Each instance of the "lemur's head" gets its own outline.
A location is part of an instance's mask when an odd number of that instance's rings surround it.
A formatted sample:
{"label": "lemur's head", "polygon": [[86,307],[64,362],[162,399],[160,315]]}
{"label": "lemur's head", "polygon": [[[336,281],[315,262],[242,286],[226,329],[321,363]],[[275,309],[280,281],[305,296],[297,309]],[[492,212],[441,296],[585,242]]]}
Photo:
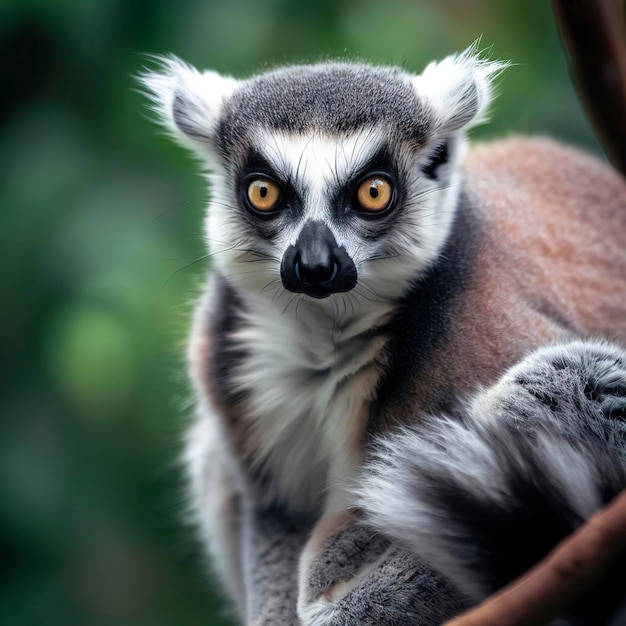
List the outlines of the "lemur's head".
{"label": "lemur's head", "polygon": [[165,60],[159,71],[146,73],[141,80],[148,90],[161,120],[180,142],[192,149],[209,172],[211,194],[206,229],[215,267],[241,288],[261,297],[276,297],[276,288],[318,299],[355,290],[368,298],[395,298],[401,293],[407,282],[430,264],[441,250],[451,226],[459,189],[464,130],[482,118],[491,98],[491,79],[504,66],[477,58],[474,48],[430,65],[417,77],[398,69],[343,63],[286,67],[241,80],[197,70],[175,59]]}

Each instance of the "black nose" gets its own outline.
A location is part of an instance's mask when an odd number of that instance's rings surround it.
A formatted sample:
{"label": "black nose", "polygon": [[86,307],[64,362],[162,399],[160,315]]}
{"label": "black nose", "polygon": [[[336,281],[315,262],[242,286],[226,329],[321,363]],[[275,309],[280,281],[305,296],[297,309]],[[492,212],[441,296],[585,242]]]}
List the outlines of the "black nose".
{"label": "black nose", "polygon": [[343,247],[339,247],[330,229],[323,222],[309,221],[303,226],[295,245],[289,247],[284,256],[281,265],[281,277],[285,288],[295,293],[304,293],[316,298],[323,298],[335,293],[350,291],[356,284],[357,273],[355,265]]}
{"label": "black nose", "polygon": [[338,271],[338,261],[332,253],[324,258],[315,260],[312,262],[308,262],[299,255],[295,260],[294,268],[296,277],[303,287],[310,288],[317,286],[329,286],[337,275]]}

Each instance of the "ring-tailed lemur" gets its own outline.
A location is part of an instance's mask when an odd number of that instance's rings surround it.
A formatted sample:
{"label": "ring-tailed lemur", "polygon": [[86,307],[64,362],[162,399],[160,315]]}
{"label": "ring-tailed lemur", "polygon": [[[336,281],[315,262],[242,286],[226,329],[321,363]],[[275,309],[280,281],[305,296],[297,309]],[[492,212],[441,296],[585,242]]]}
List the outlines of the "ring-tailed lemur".
{"label": "ring-tailed lemur", "polygon": [[[285,67],[241,81],[197,70],[173,58],[142,79],[165,126],[199,157],[212,187],[205,228],[212,264],[205,295],[198,306],[189,347],[189,362],[198,402],[197,421],[188,434],[186,453],[194,515],[223,582],[246,624],[363,624],[436,625],[520,574],[626,485],[626,353],[618,347],[577,337],[626,337],[626,184],[617,174],[593,158],[543,139],[510,139],[466,150],[465,130],[483,118],[491,97],[491,81],[503,65],[479,59],[472,50],[430,65],[417,77],[400,70],[345,63]],[[596,591],[602,602],[581,601],[571,614],[582,623],[601,624],[621,592],[608,580]]]}

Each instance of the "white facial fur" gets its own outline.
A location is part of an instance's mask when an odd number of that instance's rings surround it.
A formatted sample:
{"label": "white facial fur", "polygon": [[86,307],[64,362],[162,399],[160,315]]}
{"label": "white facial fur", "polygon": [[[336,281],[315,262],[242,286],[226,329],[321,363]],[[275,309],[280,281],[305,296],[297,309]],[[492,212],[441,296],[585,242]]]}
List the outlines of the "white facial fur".
{"label": "white facial fur", "polygon": [[213,194],[207,215],[206,228],[208,243],[215,267],[253,299],[259,298],[281,310],[293,294],[284,291],[280,282],[280,262],[288,246],[294,244],[304,223],[309,220],[321,221],[328,225],[339,245],[345,248],[357,267],[359,279],[353,292],[332,296],[339,301],[363,298],[386,302],[397,299],[405,290],[408,280],[414,278],[437,258],[449,232],[461,184],[461,172],[458,162],[465,147],[463,136],[457,134],[450,141],[450,157],[448,162],[441,166],[438,178],[434,180],[420,174],[420,165],[426,163],[433,146],[427,145],[415,154],[409,147],[399,153],[405,168],[417,173],[404,190],[405,202],[401,223],[394,226],[384,238],[365,241],[347,224],[333,223],[330,191],[335,189],[338,181],[348,182],[353,174],[361,169],[382,143],[383,137],[374,129],[365,129],[338,139],[319,134],[308,136],[261,132],[254,135],[255,146],[283,177],[291,179],[306,197],[303,216],[285,228],[271,242],[248,236],[241,226],[241,214],[235,210],[238,192],[225,182],[227,177],[221,167],[210,176]]}

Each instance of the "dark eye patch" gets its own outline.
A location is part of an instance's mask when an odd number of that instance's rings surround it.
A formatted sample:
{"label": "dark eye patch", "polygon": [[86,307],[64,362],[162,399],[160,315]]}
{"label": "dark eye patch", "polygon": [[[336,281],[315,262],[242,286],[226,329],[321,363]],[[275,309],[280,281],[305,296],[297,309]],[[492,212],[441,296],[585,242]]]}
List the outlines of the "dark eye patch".
{"label": "dark eye patch", "polygon": [[280,178],[267,160],[258,152],[253,150],[249,152],[243,163],[239,169],[239,179],[241,181],[251,174],[254,173],[265,174],[267,177],[278,180],[282,180]]}
{"label": "dark eye patch", "polygon": [[350,184],[354,185],[369,173],[376,171],[384,171],[389,172],[395,179],[395,162],[390,151],[387,147],[383,146],[370,158],[366,164],[350,175]]}
{"label": "dark eye patch", "polygon": [[422,166],[422,171],[429,179],[437,179],[437,172],[438,168],[448,162],[449,158],[449,151],[448,142],[445,141],[434,149],[429,156],[428,162]]}
{"label": "dark eye patch", "polygon": [[[398,163],[390,149],[386,146],[382,146],[363,166],[351,173],[349,179],[341,188],[335,198],[336,216],[337,220],[349,222],[365,238],[383,235],[386,230],[387,217],[392,214],[394,209],[402,200],[402,187],[399,178]],[[384,210],[376,211],[368,211],[363,209],[358,197],[360,187],[370,178],[379,178],[385,181],[390,188],[390,198]]]}
{"label": "dark eye patch", "polygon": [[[264,157],[257,151],[251,150],[238,168],[235,175],[242,215],[250,227],[263,237],[270,238],[276,235],[285,224],[301,215],[303,211],[303,204],[301,196],[296,190],[289,180],[280,175]],[[258,179],[265,179],[280,190],[280,196],[275,207],[267,211],[258,211],[250,202],[249,193],[250,183]]]}

